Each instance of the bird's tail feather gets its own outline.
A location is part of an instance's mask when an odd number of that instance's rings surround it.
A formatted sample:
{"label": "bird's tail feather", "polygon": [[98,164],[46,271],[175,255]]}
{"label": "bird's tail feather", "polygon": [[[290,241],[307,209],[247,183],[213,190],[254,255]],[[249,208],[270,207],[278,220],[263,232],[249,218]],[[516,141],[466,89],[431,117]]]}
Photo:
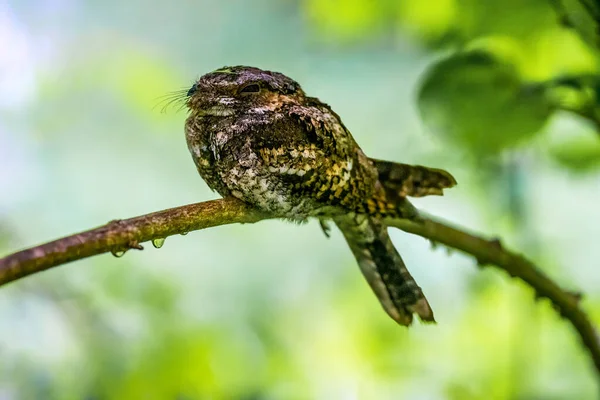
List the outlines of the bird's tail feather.
{"label": "bird's tail feather", "polygon": [[421,289],[409,272],[387,233],[387,227],[377,218],[361,214],[351,215],[336,218],[335,221],[342,232],[354,255],[364,276],[385,310],[395,321],[402,325],[409,326],[412,322],[414,312],[422,321],[435,322],[432,310]]}
{"label": "bird's tail feather", "polygon": [[450,173],[444,170],[416,165],[411,165],[374,159],[371,159],[378,171],[380,182],[388,194],[393,194],[402,197],[410,196],[413,197],[421,197],[429,195],[443,195],[443,189],[450,188],[456,185],[456,181]]}

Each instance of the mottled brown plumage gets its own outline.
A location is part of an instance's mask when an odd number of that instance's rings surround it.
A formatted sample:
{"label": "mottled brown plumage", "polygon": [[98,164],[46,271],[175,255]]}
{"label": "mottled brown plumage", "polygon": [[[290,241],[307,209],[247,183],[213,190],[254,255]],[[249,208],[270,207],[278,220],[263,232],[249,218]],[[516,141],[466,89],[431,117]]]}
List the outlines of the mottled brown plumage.
{"label": "mottled brown plumage", "polygon": [[404,197],[441,194],[442,189],[455,185],[454,178],[445,171],[369,159],[362,151],[335,112],[327,105],[305,94],[298,83],[282,74],[250,67],[238,66],[223,68],[203,76],[189,90],[186,101],[190,112],[185,128],[188,146],[200,174],[209,186],[224,196],[234,196],[263,210],[283,218],[299,221],[312,217],[335,221],[349,244],[365,277],[388,314],[400,324],[409,325],[415,312],[423,321],[434,321],[433,314],[421,290],[409,273],[389,238],[382,217],[415,218],[416,211]]}

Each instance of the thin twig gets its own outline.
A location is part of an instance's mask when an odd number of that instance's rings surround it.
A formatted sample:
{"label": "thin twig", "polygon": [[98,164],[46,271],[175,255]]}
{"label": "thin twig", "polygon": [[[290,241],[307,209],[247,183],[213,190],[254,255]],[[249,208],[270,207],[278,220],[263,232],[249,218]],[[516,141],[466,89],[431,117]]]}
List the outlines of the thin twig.
{"label": "thin twig", "polygon": [[[187,205],[124,220],[112,221],[103,226],[14,253],[0,259],[0,286],[41,271],[76,260],[107,252],[119,253],[131,249],[142,249],[140,242],[163,239],[169,236],[226,224],[239,223],[252,223],[275,217],[260,212],[238,200],[230,198]],[[600,377],[600,341],[590,320],[579,304],[580,295],[562,289],[550,279],[535,265],[523,257],[505,249],[498,240],[487,240],[458,229],[429,217],[423,217],[419,223],[406,220],[386,220],[388,225],[459,250],[475,257],[479,265],[493,265],[524,281],[534,289],[536,296],[548,298],[563,317],[569,320],[579,334],[595,365],[599,379]]]}

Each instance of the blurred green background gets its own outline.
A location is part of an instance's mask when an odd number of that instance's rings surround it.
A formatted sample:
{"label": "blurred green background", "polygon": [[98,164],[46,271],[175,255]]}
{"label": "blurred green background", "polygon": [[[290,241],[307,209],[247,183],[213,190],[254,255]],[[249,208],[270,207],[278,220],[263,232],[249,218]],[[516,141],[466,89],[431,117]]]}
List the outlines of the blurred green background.
{"label": "blurred green background", "polygon": [[[110,221],[216,197],[198,176],[183,139],[184,111],[161,110],[160,96],[187,87],[200,75],[225,65],[245,64],[282,72],[299,81],[306,92],[332,105],[369,156],[448,169],[460,183],[442,198],[417,199],[416,206],[472,230],[502,238],[506,245],[530,257],[564,287],[586,293],[582,306],[600,326],[600,138],[597,131],[598,55],[595,22],[579,1],[511,0],[435,0],[429,1],[309,0],[144,1],[0,0],[0,255]],[[167,239],[163,248],[128,252],[123,258],[101,255],[27,278],[0,289],[0,399],[595,399],[599,391],[591,362],[570,325],[559,318],[547,301],[536,301],[530,288],[494,269],[478,269],[472,259],[395,230],[390,233],[434,309],[438,325],[401,328],[388,318],[367,286],[339,231],[327,241],[316,222],[299,226],[279,221],[267,221],[252,225],[225,226]]]}

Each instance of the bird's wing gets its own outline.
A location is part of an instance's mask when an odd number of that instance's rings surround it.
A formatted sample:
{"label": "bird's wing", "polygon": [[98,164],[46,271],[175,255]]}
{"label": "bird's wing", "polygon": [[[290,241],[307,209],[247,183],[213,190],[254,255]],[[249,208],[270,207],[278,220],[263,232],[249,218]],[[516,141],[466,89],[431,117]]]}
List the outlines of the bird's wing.
{"label": "bird's wing", "polygon": [[286,116],[269,127],[269,144],[261,143],[257,152],[272,173],[279,173],[282,180],[292,186],[299,195],[309,196],[325,205],[340,205],[353,210],[372,195],[377,181],[377,170],[370,160],[365,156],[339,118],[328,106],[319,103],[311,106],[290,106],[286,112]]}

